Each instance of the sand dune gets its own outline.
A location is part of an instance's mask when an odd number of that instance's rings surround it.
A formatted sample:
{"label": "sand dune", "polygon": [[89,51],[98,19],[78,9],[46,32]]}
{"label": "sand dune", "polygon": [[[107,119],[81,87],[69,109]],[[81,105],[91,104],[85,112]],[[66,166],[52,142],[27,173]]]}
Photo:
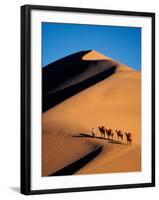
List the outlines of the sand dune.
{"label": "sand dune", "polygon": [[[45,97],[48,101],[49,97],[52,101],[53,97],[48,95],[58,93],[56,103],[50,104],[51,107],[47,108],[42,117],[43,124],[42,173],[43,176],[64,174],[69,170],[71,175],[70,164],[74,169],[73,174],[107,173],[137,171],[141,170],[141,109],[141,76],[140,72],[136,71],[129,67],[113,60],[93,50],[72,55],[59,61],[57,72],[61,68],[66,70],[68,64],[72,59],[74,64],[70,67],[70,71],[74,68],[73,72],[68,72],[67,76],[60,79],[58,84],[53,83],[50,87],[51,75],[45,86]],[[125,145],[126,139],[124,136],[124,144],[118,143],[115,134],[114,142],[102,139],[100,139],[100,134],[97,127],[103,124],[106,128],[119,129],[123,131],[130,131],[133,135],[133,143],[130,145]],[[91,127],[95,127],[95,133],[97,138],[88,137],[91,133]],[[57,62],[46,67],[46,70],[51,71]],[[84,64],[83,70],[78,70],[83,64]],[[82,161],[85,164],[81,167],[76,167],[81,165]],[[71,92],[70,87],[76,88]],[[59,71],[56,78],[60,76]],[[100,152],[96,155],[99,148]],[[80,73],[75,74],[77,70]],[[91,157],[90,162],[87,161]],[[111,68],[111,73],[108,73]]]}
{"label": "sand dune", "polygon": [[[66,99],[92,85],[110,76],[114,73],[117,68],[118,63],[117,63],[109,58],[102,55],[94,51],[83,51],[71,55],[54,62],[43,68],[43,111],[45,111],[56,105]],[[89,57],[95,58],[90,60]],[[103,58],[101,59],[98,58]]]}

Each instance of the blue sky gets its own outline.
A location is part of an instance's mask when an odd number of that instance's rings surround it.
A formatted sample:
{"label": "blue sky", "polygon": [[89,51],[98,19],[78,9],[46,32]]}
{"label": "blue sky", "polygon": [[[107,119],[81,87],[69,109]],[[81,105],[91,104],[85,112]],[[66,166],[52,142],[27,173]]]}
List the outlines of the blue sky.
{"label": "blue sky", "polygon": [[141,71],[141,28],[137,27],[108,26],[94,25],[67,24],[50,23],[44,22],[42,24],[42,66],[45,66],[50,63],[61,58],[76,52],[85,50],[89,50],[93,49],[104,54],[111,58],[119,61],[137,70]]}

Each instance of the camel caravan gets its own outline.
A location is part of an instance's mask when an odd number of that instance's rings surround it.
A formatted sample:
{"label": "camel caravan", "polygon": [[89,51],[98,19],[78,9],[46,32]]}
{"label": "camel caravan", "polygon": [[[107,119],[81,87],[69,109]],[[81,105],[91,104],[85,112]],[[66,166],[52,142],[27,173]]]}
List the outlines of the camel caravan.
{"label": "camel caravan", "polygon": [[[114,136],[115,134],[116,132],[116,134],[118,141],[119,141],[123,142],[124,136],[125,133],[127,143],[130,144],[132,143],[132,133],[128,132],[123,133],[121,130],[115,130],[115,132],[111,129],[108,129],[103,126],[99,126],[98,128],[101,134],[101,138],[106,139],[106,135],[107,137],[107,139],[110,140],[114,140]],[[92,128],[92,136],[95,137],[96,137],[95,135],[94,128]]]}

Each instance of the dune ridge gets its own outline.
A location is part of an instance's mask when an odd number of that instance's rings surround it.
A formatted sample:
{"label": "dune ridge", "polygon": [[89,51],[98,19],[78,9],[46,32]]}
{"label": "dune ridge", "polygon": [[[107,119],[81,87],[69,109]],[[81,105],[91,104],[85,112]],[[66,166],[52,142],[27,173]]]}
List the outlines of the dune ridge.
{"label": "dune ridge", "polygon": [[66,57],[50,64],[43,68],[42,77],[43,81],[43,112],[47,111],[47,110],[68,98],[72,96],[90,86],[101,81],[102,80],[112,75],[117,70],[132,70],[126,66],[122,65],[119,66],[119,64],[111,59],[99,53],[94,50],[82,51]]}
{"label": "dune ridge", "polygon": [[[47,67],[47,72],[44,76],[46,79],[49,70],[49,81],[42,86],[45,88],[45,95],[52,100],[54,98],[59,100],[55,103],[51,104],[49,108],[45,109],[42,115],[43,132],[42,137],[43,146],[42,151],[42,176],[57,175],[67,175],[67,169],[71,166],[76,166],[76,163],[86,156],[94,152],[96,148],[102,148],[98,155],[87,162],[80,168],[74,167],[74,174],[111,173],[141,171],[141,73],[123,64],[113,60],[93,50],[89,51],[80,52],[65,58],[56,63],[57,68],[53,70],[52,64]],[[119,143],[116,135],[114,135],[114,142],[102,139],[99,131],[97,127],[103,124],[106,128],[119,129],[123,131],[130,131],[133,135],[133,145],[127,145],[125,135],[123,144]],[[68,71],[68,66],[75,71],[68,72],[68,74],[60,79],[58,83],[54,82],[49,86],[50,82],[56,75],[56,70],[58,71],[56,78],[60,77],[60,73],[67,69]],[[92,127],[94,127],[96,137],[92,139],[91,132]],[[74,92],[68,95],[71,87],[76,88],[78,84],[78,90],[73,88]],[[108,71],[114,69],[108,76]],[[74,64],[70,65],[72,59]],[[83,67],[83,63],[88,64]],[[93,80],[96,76],[96,81]],[[57,98],[55,93],[58,93]],[[102,73],[102,79],[100,77]]]}

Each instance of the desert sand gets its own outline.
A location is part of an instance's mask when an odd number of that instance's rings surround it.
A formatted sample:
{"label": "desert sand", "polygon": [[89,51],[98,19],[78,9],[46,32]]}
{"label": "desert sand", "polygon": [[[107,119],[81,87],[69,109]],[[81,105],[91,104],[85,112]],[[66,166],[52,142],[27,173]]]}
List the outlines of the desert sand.
{"label": "desert sand", "polygon": [[[81,59],[81,66],[83,62],[90,63],[89,67],[80,72],[79,75],[73,75],[52,89],[49,88],[47,95],[54,94],[60,94],[62,97],[59,101],[59,96],[57,96],[58,101],[53,106],[46,109],[42,115],[42,176],[59,175],[86,174],[107,173],[128,172],[141,171],[141,73],[104,55],[94,50],[83,53]],[[102,139],[97,126],[103,126],[113,129],[114,135],[114,140]],[[133,140],[131,145],[127,143],[125,134],[123,142],[119,142],[115,131],[116,129],[125,132],[131,132]],[[98,79],[91,79],[90,77],[97,77],[103,72],[111,70],[113,68],[112,72],[105,76],[107,78],[102,78],[92,84],[87,84],[89,78],[90,81]],[[61,94],[66,94],[69,90],[69,94],[65,100]],[[95,138],[92,137],[91,130],[94,127]],[[70,93],[73,88],[79,88],[80,84],[80,90],[75,89]],[[51,101],[53,97],[47,96]],[[66,93],[60,93],[64,91]]]}

